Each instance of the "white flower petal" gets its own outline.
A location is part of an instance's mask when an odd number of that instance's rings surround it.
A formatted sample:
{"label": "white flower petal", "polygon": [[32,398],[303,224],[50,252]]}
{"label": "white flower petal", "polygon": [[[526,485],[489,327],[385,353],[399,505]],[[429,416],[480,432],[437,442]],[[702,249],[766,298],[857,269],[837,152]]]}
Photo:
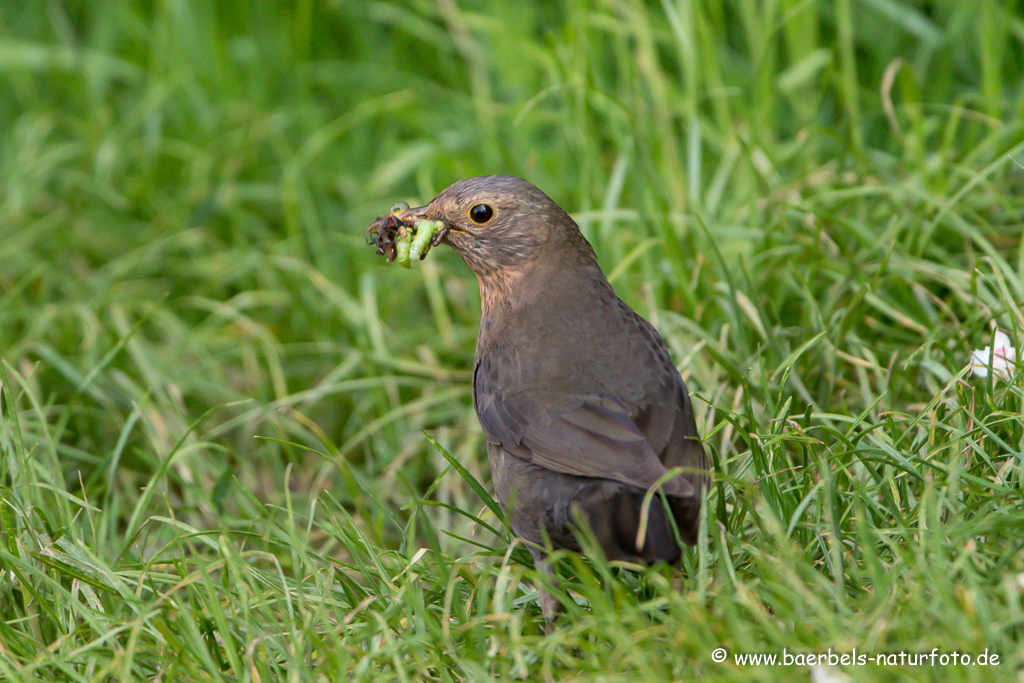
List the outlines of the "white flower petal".
{"label": "white flower petal", "polygon": [[983,378],[988,376],[988,370],[989,360],[991,356],[991,347],[986,347],[982,350],[974,350],[972,353],[972,360],[971,362],[972,374]]}
{"label": "white flower petal", "polygon": [[995,330],[992,346],[987,346],[981,350],[976,350],[972,352],[971,366],[972,374],[981,377],[987,377],[989,366],[998,378],[1008,379],[1012,373],[1016,364],[1017,352],[1007,334],[1000,330]]}

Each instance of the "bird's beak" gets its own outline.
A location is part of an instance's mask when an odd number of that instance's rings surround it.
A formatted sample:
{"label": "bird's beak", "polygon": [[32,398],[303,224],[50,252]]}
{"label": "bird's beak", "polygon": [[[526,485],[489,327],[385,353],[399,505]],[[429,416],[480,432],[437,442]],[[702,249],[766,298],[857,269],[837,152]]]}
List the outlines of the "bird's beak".
{"label": "bird's beak", "polygon": [[[409,224],[424,220],[433,220],[428,211],[429,205],[406,209],[396,212],[393,215],[408,225]],[[446,242],[451,225],[444,221],[444,227],[437,233],[433,237],[431,241],[432,246],[438,246],[442,243]]]}
{"label": "bird's beak", "polygon": [[429,219],[427,214],[428,206],[421,206],[402,210],[394,213],[393,215],[406,223],[411,223]]}

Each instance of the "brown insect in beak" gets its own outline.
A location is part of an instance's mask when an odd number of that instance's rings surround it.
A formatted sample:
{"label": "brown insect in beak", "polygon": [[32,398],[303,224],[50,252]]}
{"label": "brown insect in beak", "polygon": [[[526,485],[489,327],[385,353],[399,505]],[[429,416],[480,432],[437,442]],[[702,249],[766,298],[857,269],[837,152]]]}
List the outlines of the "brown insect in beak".
{"label": "brown insect in beak", "polygon": [[376,245],[376,254],[385,255],[387,263],[391,263],[397,256],[396,238],[404,237],[407,233],[407,229],[412,226],[412,222],[399,215],[409,210],[408,204],[400,203],[395,205],[387,215],[377,217],[369,227],[368,245]]}

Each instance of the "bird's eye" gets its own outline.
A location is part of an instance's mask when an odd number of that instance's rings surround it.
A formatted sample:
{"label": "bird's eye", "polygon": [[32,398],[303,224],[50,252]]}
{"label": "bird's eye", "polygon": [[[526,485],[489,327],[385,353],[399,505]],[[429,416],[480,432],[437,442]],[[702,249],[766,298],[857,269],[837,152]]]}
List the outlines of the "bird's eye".
{"label": "bird's eye", "polygon": [[478,224],[483,224],[489,221],[493,217],[494,211],[492,207],[488,204],[478,204],[471,207],[469,211],[469,216],[472,221]]}

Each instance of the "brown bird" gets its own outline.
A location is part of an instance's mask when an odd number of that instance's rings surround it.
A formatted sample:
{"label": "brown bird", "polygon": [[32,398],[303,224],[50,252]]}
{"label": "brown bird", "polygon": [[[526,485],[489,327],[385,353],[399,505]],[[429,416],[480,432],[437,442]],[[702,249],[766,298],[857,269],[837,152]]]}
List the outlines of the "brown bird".
{"label": "brown bird", "polygon": [[[484,433],[497,497],[515,533],[525,541],[540,569],[551,574],[545,548],[580,549],[577,529],[586,524],[609,560],[677,563],[682,553],[674,528],[685,543],[695,544],[707,466],[687,389],[658,331],[617,296],[597,263],[594,251],[570,215],[531,183],[511,175],[466,178],[446,189],[425,206],[396,213],[404,221],[435,220],[445,223],[440,241],[452,246],[478,278],[483,307],[473,377],[474,404]],[[551,594],[540,590],[541,609],[550,626],[561,605]],[[659,495],[651,500],[646,515],[642,510],[645,493],[660,481],[671,515]],[[673,476],[664,476],[673,468],[682,468]]]}

